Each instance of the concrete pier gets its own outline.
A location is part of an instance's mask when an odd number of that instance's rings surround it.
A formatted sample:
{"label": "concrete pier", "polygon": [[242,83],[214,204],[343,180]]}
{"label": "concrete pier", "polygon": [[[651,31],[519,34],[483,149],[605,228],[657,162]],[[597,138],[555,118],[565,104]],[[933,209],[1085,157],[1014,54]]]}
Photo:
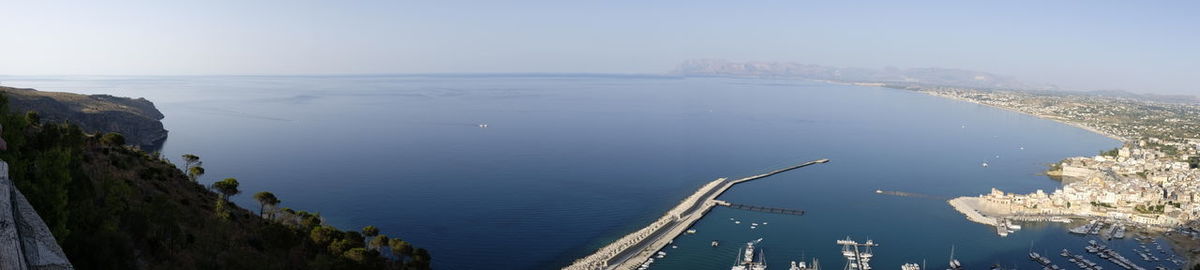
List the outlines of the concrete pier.
{"label": "concrete pier", "polygon": [[601,248],[592,254],[577,260],[563,269],[573,270],[620,269],[635,269],[701,218],[714,207],[718,205],[716,198],[735,185],[785,172],[810,165],[829,162],[829,159],[820,159],[758,175],[732,180],[724,178],[717,179],[706,184],[658,219],[645,227],[629,234]]}
{"label": "concrete pier", "polygon": [[748,205],[743,204],[731,203],[719,200],[714,200],[718,205],[727,207],[735,209],[751,211],[771,213],[781,214],[796,215],[804,215],[805,211],[801,210],[767,207]]}
{"label": "concrete pier", "polygon": [[982,208],[980,199],[975,197],[959,197],[948,201],[948,203],[958,211],[966,216],[968,220],[979,223],[994,226],[1000,225],[1000,221],[998,219],[984,215],[979,209]]}

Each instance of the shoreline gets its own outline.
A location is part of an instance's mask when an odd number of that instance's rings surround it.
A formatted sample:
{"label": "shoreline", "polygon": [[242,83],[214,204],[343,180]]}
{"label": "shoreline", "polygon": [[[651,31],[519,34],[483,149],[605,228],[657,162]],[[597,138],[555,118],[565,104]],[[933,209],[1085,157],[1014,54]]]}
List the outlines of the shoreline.
{"label": "shoreline", "polygon": [[[996,226],[1003,220],[1034,221],[1041,221],[1053,217],[1057,217],[1073,219],[1093,219],[1105,221],[1113,220],[1130,221],[1121,219],[1116,219],[1106,216],[1102,216],[1082,214],[1033,215],[1029,214],[1009,213],[1000,213],[1000,211],[989,210],[980,197],[963,196],[948,200],[949,204],[962,214],[966,216],[969,221],[992,226]],[[1167,231],[1172,228],[1159,225],[1137,223],[1129,222],[1141,228],[1157,231]]]}
{"label": "shoreline", "polygon": [[921,90],[913,90],[928,95],[953,100],[961,101],[990,107],[1018,113],[1064,124],[1106,137],[1116,140],[1122,143],[1128,143],[1128,139],[1114,134],[1110,134],[1080,123],[1068,121],[1054,117],[1029,113],[1005,107],[983,103],[972,100],[949,96],[941,95]]}
{"label": "shoreline", "polygon": [[[969,221],[991,226],[999,226],[1007,220],[1046,222],[1049,216],[1027,215],[1015,213],[985,213],[983,198],[976,196],[960,196],[947,201],[954,209],[965,216]],[[1128,138],[1108,133],[1082,123],[1067,120],[1056,117],[1025,112],[1015,109],[952,96],[938,94],[934,92],[922,90],[913,90],[927,95],[966,102],[1014,112],[1067,125],[1116,140],[1124,145],[1132,142]],[[1200,255],[1193,253],[1186,252],[1195,248],[1182,245],[1179,243],[1190,243],[1191,240],[1182,240],[1171,234],[1157,236],[1158,238],[1171,242],[1175,253],[1187,259],[1187,265],[1194,267],[1200,266]],[[1083,214],[1065,214],[1054,216],[1059,218],[1109,220],[1109,217]],[[1149,232],[1169,232],[1172,228],[1152,224],[1132,223]],[[1052,176],[1047,170],[1047,177]],[[1129,221],[1127,220],[1115,220],[1119,221]]]}

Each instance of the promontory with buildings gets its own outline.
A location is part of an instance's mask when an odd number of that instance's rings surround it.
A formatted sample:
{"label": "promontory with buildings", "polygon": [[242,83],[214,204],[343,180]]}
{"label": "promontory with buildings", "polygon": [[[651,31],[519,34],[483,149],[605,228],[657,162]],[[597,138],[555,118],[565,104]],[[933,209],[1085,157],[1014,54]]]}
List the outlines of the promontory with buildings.
{"label": "promontory with buildings", "polygon": [[1028,194],[1007,193],[994,188],[987,194],[950,199],[949,203],[973,221],[994,226],[1002,236],[1012,232],[1014,220],[1037,221],[1087,222],[1070,230],[1075,234],[1097,234],[1119,238],[1124,236],[1126,230],[1142,232],[1148,237],[1162,235],[1177,243],[1180,254],[1187,254],[1194,263],[1199,253],[1196,244],[1200,238],[1200,168],[1200,105],[1189,102],[1168,102],[1100,95],[987,90],[946,87],[909,87],[904,88],[933,95],[982,104],[1020,112],[1073,125],[1122,141],[1123,146],[1088,157],[1071,157],[1051,165],[1046,174],[1063,180],[1062,187],[1052,191],[1039,190]]}

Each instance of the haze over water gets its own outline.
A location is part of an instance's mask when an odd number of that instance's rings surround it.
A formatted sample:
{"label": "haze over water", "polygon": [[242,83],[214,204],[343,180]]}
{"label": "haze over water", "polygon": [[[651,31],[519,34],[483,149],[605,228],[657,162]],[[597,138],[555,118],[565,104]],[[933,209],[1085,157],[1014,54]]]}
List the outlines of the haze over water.
{"label": "haze over water", "polygon": [[[1038,251],[1080,247],[1085,239],[1067,236],[1060,226],[1031,227],[999,239],[992,227],[971,223],[942,200],[876,195],[875,189],[905,191],[944,197],[982,194],[995,187],[1011,192],[1052,191],[1059,183],[1039,174],[1047,163],[1116,147],[1120,142],[1073,127],[1009,111],[900,90],[798,81],[620,76],[444,75],[437,76],[219,77],[5,77],[4,86],[149,98],[167,117],[163,122],[171,133],[163,152],[178,164],[181,153],[199,154],[208,172],[203,182],[237,176],[244,192],[234,200],[245,209],[258,207],[248,194],[269,190],[281,198],[285,207],[319,212],[342,230],[376,224],[384,233],[430,249],[438,269],[554,269],[650,222],[701,185],[719,177],[742,177],[825,157],[829,162],[738,186],[721,198],[736,203],[807,210],[806,216],[773,215],[719,208],[697,224],[698,234],[682,236],[653,269],[727,269],[741,243],[761,237],[772,270],[804,255],[820,258],[827,269],[843,266],[834,240],[847,236],[879,242],[874,267],[891,270],[903,263],[928,259],[930,268],[944,267],[951,244],[970,269],[997,263],[1032,267],[1025,256],[1032,241]],[[1056,255],[1052,258],[1061,266],[1072,267]],[[708,247],[711,240],[721,240],[720,248]],[[769,223],[749,230],[750,222]]]}

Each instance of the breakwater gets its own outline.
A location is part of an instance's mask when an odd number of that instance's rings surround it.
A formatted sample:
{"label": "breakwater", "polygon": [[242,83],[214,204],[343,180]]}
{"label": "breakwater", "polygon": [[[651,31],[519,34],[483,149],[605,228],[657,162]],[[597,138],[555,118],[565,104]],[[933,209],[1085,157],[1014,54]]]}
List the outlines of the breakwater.
{"label": "breakwater", "polygon": [[946,200],[950,198],[939,197],[931,195],[908,192],[896,191],[879,190],[875,190],[876,194],[897,196],[902,197],[922,198],[940,200]]}
{"label": "breakwater", "polygon": [[715,199],[735,185],[767,177],[807,166],[828,162],[828,159],[819,159],[757,175],[733,180],[721,178],[708,182],[652,223],[601,248],[592,254],[576,261],[562,269],[573,270],[618,269],[635,269],[642,263],[701,218],[714,207],[719,205]]}

